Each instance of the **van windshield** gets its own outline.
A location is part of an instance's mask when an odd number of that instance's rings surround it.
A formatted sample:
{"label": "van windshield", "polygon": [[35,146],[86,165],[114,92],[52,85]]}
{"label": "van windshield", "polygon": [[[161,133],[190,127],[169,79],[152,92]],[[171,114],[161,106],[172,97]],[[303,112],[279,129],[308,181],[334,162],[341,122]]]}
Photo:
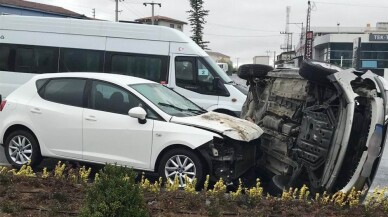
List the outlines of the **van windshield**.
{"label": "van windshield", "polygon": [[229,83],[233,82],[231,78],[213,61],[215,60],[213,60],[208,56],[204,57],[203,57],[208,63],[215,71],[219,76],[225,83]]}
{"label": "van windshield", "polygon": [[135,84],[130,86],[149,100],[160,109],[166,113],[172,116],[182,117],[193,116],[201,114],[208,112],[195,104],[184,97],[180,95],[174,91],[160,84],[151,83],[153,84]]}

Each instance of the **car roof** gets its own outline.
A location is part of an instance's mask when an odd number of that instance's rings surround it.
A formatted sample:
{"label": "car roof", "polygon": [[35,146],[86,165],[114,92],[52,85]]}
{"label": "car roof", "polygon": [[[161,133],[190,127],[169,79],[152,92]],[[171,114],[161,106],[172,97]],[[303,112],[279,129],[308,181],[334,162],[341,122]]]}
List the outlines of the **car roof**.
{"label": "car roof", "polygon": [[89,72],[72,72],[68,73],[51,73],[36,75],[34,78],[35,80],[51,78],[84,78],[102,80],[126,86],[127,85],[149,83],[157,83],[152,81],[136,77],[124,75],[114,74],[103,73]]}

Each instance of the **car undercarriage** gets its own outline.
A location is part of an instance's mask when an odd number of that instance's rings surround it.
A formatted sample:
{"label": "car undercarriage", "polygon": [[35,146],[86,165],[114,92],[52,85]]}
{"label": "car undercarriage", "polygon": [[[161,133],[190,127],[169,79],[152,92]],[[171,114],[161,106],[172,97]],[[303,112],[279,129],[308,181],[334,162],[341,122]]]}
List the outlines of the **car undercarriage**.
{"label": "car undercarriage", "polygon": [[271,181],[273,186],[280,190],[290,187],[298,187],[305,184],[314,192],[335,192],[341,190],[348,193],[353,187],[359,190],[367,190],[371,185],[385,143],[386,133],[385,119],[386,112],[386,92],[387,88],[385,80],[369,71],[365,73],[355,71],[354,69],[344,70],[316,63],[307,62],[299,69],[278,69],[272,70],[255,65],[242,66],[239,71],[239,76],[247,80],[250,89],[242,111],[242,118],[254,122],[264,130],[264,134],[260,138],[260,144],[257,155],[257,165],[260,175],[267,176]]}

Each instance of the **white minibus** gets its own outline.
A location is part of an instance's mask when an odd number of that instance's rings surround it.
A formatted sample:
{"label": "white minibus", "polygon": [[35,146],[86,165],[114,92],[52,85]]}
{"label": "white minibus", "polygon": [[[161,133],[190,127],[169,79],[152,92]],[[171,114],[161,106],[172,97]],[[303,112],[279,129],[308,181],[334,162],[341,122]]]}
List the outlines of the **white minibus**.
{"label": "white minibus", "polygon": [[166,27],[138,24],[118,23],[106,21],[84,20],[61,18],[1,15],[0,20],[0,94],[5,97],[36,74],[62,72],[101,72],[136,76],[164,84],[207,110],[239,116],[243,104],[246,98],[246,90],[237,84],[198,46],[187,36],[182,32]]}

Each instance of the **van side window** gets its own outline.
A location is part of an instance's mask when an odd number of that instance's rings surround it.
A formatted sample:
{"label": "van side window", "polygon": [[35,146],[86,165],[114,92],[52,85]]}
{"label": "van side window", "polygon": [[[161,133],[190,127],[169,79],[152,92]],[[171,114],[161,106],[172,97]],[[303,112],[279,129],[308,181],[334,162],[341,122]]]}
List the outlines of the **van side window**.
{"label": "van side window", "polygon": [[150,80],[157,82],[161,82],[162,81],[167,82],[168,66],[168,57],[162,56],[145,55],[133,54],[112,53],[110,56],[109,68],[106,70],[111,73],[120,74],[138,77]]}
{"label": "van side window", "polygon": [[195,85],[196,82],[194,70],[195,70],[195,58],[176,58],[175,64],[175,68],[176,84],[181,87],[185,87],[187,85]]}
{"label": "van side window", "polygon": [[54,73],[58,71],[58,48],[39,46],[15,45],[8,45],[0,44],[0,70],[30,73],[38,73],[36,74],[45,73]]}
{"label": "van side window", "polygon": [[214,89],[213,91],[214,85],[214,76],[211,68],[208,67],[200,58],[194,57],[176,57],[175,61],[176,85],[185,89],[187,89],[198,93],[212,95],[219,95],[220,93]]}
{"label": "van side window", "polygon": [[13,71],[14,65],[14,60],[15,56],[14,55],[14,50],[13,52],[10,45],[2,44],[0,44],[0,70],[3,71]]}
{"label": "van side window", "polygon": [[83,107],[83,102],[84,92],[86,81],[85,79],[63,78],[53,79],[49,81],[39,93],[42,98],[49,101],[58,103],[72,106]]}
{"label": "van side window", "polygon": [[16,66],[15,70],[19,72],[33,73],[34,71],[34,52],[32,48],[17,48],[16,51]]}
{"label": "van side window", "polygon": [[59,59],[60,64],[59,71],[62,72],[103,72],[104,51],[89,50],[80,49],[62,48],[60,50],[60,61]]}

